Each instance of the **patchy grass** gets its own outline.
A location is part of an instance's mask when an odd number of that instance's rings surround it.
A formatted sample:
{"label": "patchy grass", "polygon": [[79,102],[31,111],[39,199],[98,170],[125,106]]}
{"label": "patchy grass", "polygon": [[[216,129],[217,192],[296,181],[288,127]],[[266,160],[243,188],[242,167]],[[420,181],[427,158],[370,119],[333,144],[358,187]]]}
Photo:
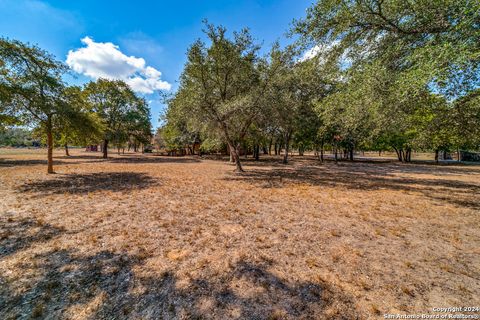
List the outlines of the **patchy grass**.
{"label": "patchy grass", "polygon": [[235,174],[231,165],[222,161],[129,154],[102,160],[99,154],[72,150],[73,157],[63,157],[59,150],[55,154],[57,174],[47,176],[43,150],[0,151],[0,319],[55,318],[82,319],[143,318],[211,319],[238,318],[267,319],[355,319],[380,318],[385,313],[429,313],[434,306],[479,306],[480,272],[480,166],[442,166],[388,162],[347,162],[319,164],[312,158],[296,158],[286,167],[274,158],[245,162],[245,174]]}

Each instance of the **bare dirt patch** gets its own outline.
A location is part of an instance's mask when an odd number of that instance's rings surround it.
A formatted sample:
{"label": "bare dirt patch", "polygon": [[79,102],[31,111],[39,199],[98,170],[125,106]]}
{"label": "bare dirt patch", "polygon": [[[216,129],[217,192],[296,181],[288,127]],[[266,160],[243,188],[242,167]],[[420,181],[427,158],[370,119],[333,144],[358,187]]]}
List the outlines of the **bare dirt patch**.
{"label": "bare dirt patch", "polygon": [[313,159],[294,157],[291,165],[282,166],[279,159],[245,162],[245,174],[234,174],[232,166],[225,162],[195,158],[158,157],[153,155],[128,154],[101,160],[100,155],[74,150],[71,158],[56,152],[56,175],[46,175],[44,151],[1,150],[0,156],[0,319],[54,318],[81,319],[99,318],[186,319],[198,318],[213,319],[236,318],[261,319],[353,319],[382,318],[384,313],[429,313],[432,307],[479,305],[480,273],[480,166],[441,166],[387,162],[348,162],[320,164]]}

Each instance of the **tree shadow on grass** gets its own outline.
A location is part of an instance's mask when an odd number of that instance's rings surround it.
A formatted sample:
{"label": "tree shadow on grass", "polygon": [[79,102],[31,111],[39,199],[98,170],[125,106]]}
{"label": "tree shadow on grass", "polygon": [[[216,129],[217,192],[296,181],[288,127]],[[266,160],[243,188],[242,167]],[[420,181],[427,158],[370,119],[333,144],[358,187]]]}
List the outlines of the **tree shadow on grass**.
{"label": "tree shadow on grass", "polygon": [[146,163],[150,164],[161,163],[178,163],[182,164],[189,163],[197,163],[202,161],[198,157],[186,156],[182,157],[168,156],[144,155],[145,156],[135,155],[121,155],[123,156],[109,158],[108,161],[115,163]]}
{"label": "tree shadow on grass", "polygon": [[14,219],[10,217],[0,216],[0,259],[7,256],[15,253],[20,250],[23,250],[33,244],[48,241],[61,233],[64,230],[32,219],[25,218],[19,219]]}
{"label": "tree shadow on grass", "polygon": [[[74,160],[68,164],[83,163],[107,162],[116,163],[123,163],[127,164],[144,163],[150,164],[163,163],[196,163],[201,162],[201,159],[193,156],[173,157],[175,156],[159,156],[152,154],[126,154],[110,156],[106,159],[103,158],[102,155],[82,155],[60,156],[54,157],[58,159]],[[84,160],[82,161],[76,161],[78,160]]]}
{"label": "tree shadow on grass", "polygon": [[[291,184],[304,184],[316,186],[336,187],[369,191],[385,189],[390,190],[413,192],[419,192],[430,198],[443,202],[444,201],[460,207],[467,207],[480,209],[480,185],[459,180],[403,177],[396,174],[412,172],[407,165],[349,164],[335,165],[331,163],[323,166],[304,165],[295,167],[286,165],[282,168],[274,168],[270,170],[261,168],[248,170],[240,175],[230,175],[227,180],[244,181],[258,185],[264,188],[282,188]],[[421,168],[417,168],[412,173],[420,173]],[[430,174],[428,169],[425,174]],[[468,173],[463,170],[463,174]]]}
{"label": "tree shadow on grass", "polygon": [[[63,236],[65,231],[31,219],[9,219],[1,220],[1,230],[9,230],[16,233],[1,239],[2,248],[6,245],[9,256],[0,256],[0,263],[11,257],[8,274],[0,274],[0,319],[30,319],[34,318],[69,319],[76,317],[91,319],[226,319],[234,318],[247,319],[314,319],[327,318],[326,314],[335,319],[356,319],[361,318],[353,299],[331,284],[321,281],[311,282],[280,278],[271,271],[275,266],[272,261],[242,259],[219,272],[206,266],[193,277],[181,278],[172,269],[162,273],[146,268],[145,261],[150,256],[142,250],[132,253],[103,250],[89,252],[72,249],[57,249],[48,241],[52,236]],[[32,247],[37,243],[43,243],[40,251]],[[16,259],[14,254],[19,254],[21,259]],[[48,236],[39,236],[44,231]],[[25,237],[21,235],[39,235]]]}
{"label": "tree shadow on grass", "polygon": [[[84,256],[68,250],[59,250],[33,256],[32,259],[38,268],[37,273],[42,277],[26,278],[19,284],[4,285],[0,290],[0,301],[4,307],[0,311],[0,317],[22,319],[39,318],[66,319],[81,314],[90,319],[299,319],[315,319],[326,318],[327,309],[331,319],[359,319],[360,315],[352,298],[326,283],[301,282],[279,278],[268,270],[268,265],[245,261],[241,261],[223,274],[210,271],[198,278],[190,279],[186,283],[178,278],[172,270],[155,276],[136,276],[134,269],[142,266],[145,258],[125,253],[120,254],[104,251]],[[23,285],[29,289],[17,290]],[[1,282],[9,283],[6,278]]]}
{"label": "tree shadow on grass", "polygon": [[[352,297],[348,296],[339,289],[325,282],[296,281],[292,279],[282,279],[269,270],[275,266],[270,262],[241,260],[224,272],[220,273],[206,269],[201,277],[192,279],[186,284],[179,285],[179,280],[173,272],[167,272],[160,278],[143,278],[139,281],[145,286],[149,286],[146,293],[142,298],[142,303],[135,309],[135,316],[142,318],[147,314],[159,319],[165,319],[176,318],[180,315],[188,319],[320,319],[326,319],[328,313],[336,319],[356,319],[360,317]],[[162,308],[155,308],[159,303]]]}
{"label": "tree shadow on grass", "polygon": [[39,180],[23,184],[19,188],[19,192],[31,192],[39,194],[86,194],[90,192],[103,191],[121,192],[131,190],[145,189],[158,184],[158,180],[151,177],[148,174],[135,172],[97,172],[99,173],[77,174],[67,174],[55,176],[53,179],[45,180]]}
{"label": "tree shadow on grass", "polygon": [[[47,160],[26,160],[6,159],[0,159],[0,168],[3,167],[11,167],[24,166],[47,165]],[[53,165],[59,165],[66,164],[66,162],[58,160],[54,160]]]}
{"label": "tree shadow on grass", "polygon": [[[422,174],[426,174],[438,176],[453,175],[463,175],[470,173],[480,175],[480,164],[472,164],[452,162],[441,162],[437,164],[436,162],[427,160],[423,161],[420,160],[409,163],[402,163],[397,160],[380,158],[376,159],[364,158],[358,158],[353,161],[342,159],[338,161],[338,168],[344,167],[350,170],[373,170],[377,171],[387,170],[390,172],[395,172]],[[247,168],[250,167],[268,167],[272,166],[285,168],[287,169],[293,166],[318,167],[325,165],[334,165],[334,158],[326,157],[323,163],[315,156],[306,155],[308,156],[296,156],[290,157],[287,165],[283,164],[281,156],[266,156],[257,161],[252,158],[242,159],[242,165]]]}

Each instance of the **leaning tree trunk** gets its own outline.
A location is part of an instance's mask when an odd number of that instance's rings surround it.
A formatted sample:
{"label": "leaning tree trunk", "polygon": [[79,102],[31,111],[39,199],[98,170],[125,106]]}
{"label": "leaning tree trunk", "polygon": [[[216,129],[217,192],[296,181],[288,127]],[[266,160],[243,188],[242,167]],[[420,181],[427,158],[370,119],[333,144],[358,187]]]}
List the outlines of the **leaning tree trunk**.
{"label": "leaning tree trunk", "polygon": [[52,125],[52,121],[51,116],[48,116],[46,125],[47,137],[47,171],[50,175],[54,173],[53,164],[53,144]]}
{"label": "leaning tree trunk", "polygon": [[103,158],[106,159],[108,158],[108,143],[109,143],[108,139],[105,139],[103,145]]}
{"label": "leaning tree trunk", "polygon": [[68,145],[66,142],[64,146],[65,150],[65,154],[66,156],[70,156],[69,151]]}
{"label": "leaning tree trunk", "polygon": [[398,160],[401,162],[403,161],[402,154],[403,150],[402,152],[402,149],[398,149],[394,147],[394,149],[397,155]]}
{"label": "leaning tree trunk", "polygon": [[234,148],[232,143],[229,143],[229,147],[231,152],[231,156],[232,156],[235,162],[236,167],[235,172],[244,172],[244,171],[242,167],[239,152],[240,146],[238,143]]}
{"label": "leaning tree trunk", "polygon": [[228,149],[229,157],[229,161],[230,163],[234,163],[235,162],[235,158],[233,152],[233,148],[229,145],[231,144],[228,144],[227,149]]}

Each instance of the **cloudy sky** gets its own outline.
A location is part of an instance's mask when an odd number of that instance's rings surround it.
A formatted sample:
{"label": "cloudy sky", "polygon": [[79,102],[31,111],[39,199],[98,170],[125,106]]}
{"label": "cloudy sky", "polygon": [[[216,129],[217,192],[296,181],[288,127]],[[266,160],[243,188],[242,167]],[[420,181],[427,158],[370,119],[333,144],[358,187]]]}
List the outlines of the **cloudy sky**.
{"label": "cloudy sky", "polygon": [[276,40],[283,37],[293,19],[303,17],[306,9],[312,1],[300,0],[248,0],[244,1],[226,0],[157,1],[125,1],[87,0],[75,1],[53,0],[48,1],[30,0],[0,0],[0,36],[16,39],[38,45],[54,54],[58,59],[66,62],[74,71],[74,77],[69,77],[67,81],[78,84],[100,77],[114,79],[123,79],[137,92],[145,96],[150,103],[154,127],[158,126],[158,119],[164,107],[159,101],[159,92],[163,90],[174,91],[177,87],[177,81],[186,60],[185,54],[188,47],[195,39],[202,38],[202,20],[206,18],[212,23],[225,25],[230,31],[246,27],[250,28],[255,38],[267,48]]}

